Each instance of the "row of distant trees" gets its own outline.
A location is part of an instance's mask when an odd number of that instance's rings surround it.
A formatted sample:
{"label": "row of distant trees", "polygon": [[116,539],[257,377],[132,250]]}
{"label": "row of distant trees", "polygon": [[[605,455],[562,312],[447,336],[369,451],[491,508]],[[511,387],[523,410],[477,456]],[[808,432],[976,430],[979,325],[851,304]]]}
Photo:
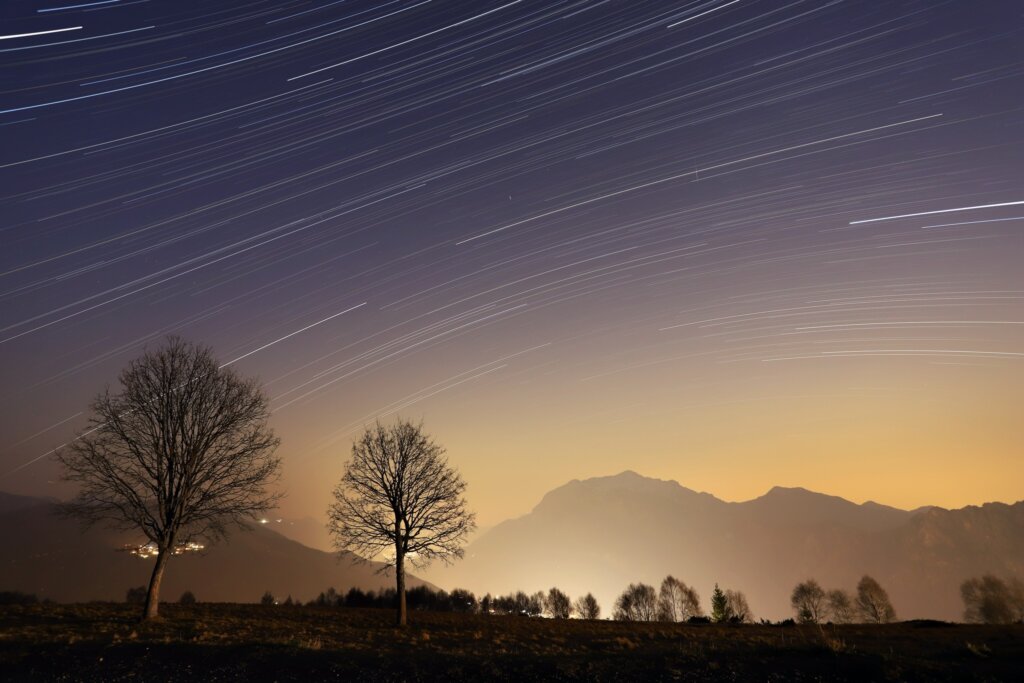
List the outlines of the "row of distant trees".
{"label": "row of distant trees", "polygon": [[864,575],[858,583],[855,595],[841,588],[825,591],[815,579],[809,579],[796,585],[791,595],[791,604],[799,623],[822,623],[828,621],[841,624],[858,622],[865,623],[889,623],[896,620],[896,614],[886,591],[874,578]]}
{"label": "row of distant trees", "polygon": [[[824,590],[813,578],[800,583],[792,591],[791,603],[798,621],[802,623],[818,623],[829,621],[836,623],[888,623],[896,620],[896,613],[884,588],[872,577],[864,575],[858,584],[854,595],[843,589]],[[1006,580],[990,574],[969,579],[961,583],[961,595],[964,605],[964,621],[971,623],[1004,624],[1024,623],[1024,582],[1014,576]]]}
{"label": "row of distant trees", "polygon": [[[406,591],[407,609],[462,613],[501,614],[531,616],[535,617],[545,615],[555,618],[568,618],[574,615],[584,619],[600,619],[600,609],[594,596],[589,593],[574,602],[564,593],[556,588],[531,594],[520,591],[501,596],[493,596],[489,593],[478,599],[473,592],[457,588],[449,592],[442,590],[433,590],[426,586],[417,586]],[[389,588],[378,591],[364,591],[355,587],[342,594],[332,587],[306,603],[307,606],[334,607],[394,607],[398,598],[397,591]],[[281,602],[268,590],[261,599],[261,604],[290,606],[304,604],[289,596]]]}
{"label": "row of distant trees", "polygon": [[[611,618],[619,621],[711,623],[753,623],[754,616],[743,592],[734,590],[723,590],[716,584],[712,594],[710,614],[704,614],[697,590],[669,574],[657,589],[645,583],[630,584],[616,600]],[[479,599],[470,591],[456,588],[449,592],[419,586],[406,592],[409,609],[464,613],[520,615],[535,617],[600,619],[602,610],[591,592],[575,600],[556,587],[531,594],[521,591],[495,597],[488,593]],[[884,624],[894,622],[897,617],[886,590],[872,576],[864,575],[853,592],[842,589],[825,590],[814,578],[801,582],[792,591],[791,602],[796,622],[804,624],[834,623],[839,624],[864,623]],[[1024,582],[1015,578],[1004,580],[991,574],[965,581],[960,588],[965,607],[964,620],[971,623],[1008,624],[1024,622]],[[395,589],[365,591],[354,587],[342,595],[332,587],[304,604],[331,607],[394,607],[397,597]],[[290,596],[280,602],[268,590],[261,599],[263,605],[302,605]],[[129,601],[140,601],[145,595],[142,587],[129,591]],[[186,604],[196,600],[189,591],[180,600]]]}
{"label": "row of distant trees", "polygon": [[696,590],[670,574],[662,582],[659,590],[655,591],[653,586],[642,583],[630,584],[616,601],[613,616],[614,620],[627,621],[746,623],[753,621],[753,615],[742,591],[723,590],[716,584],[712,595],[710,616],[705,616],[700,604],[700,597]]}
{"label": "row of distant trees", "polygon": [[[612,618],[620,621],[712,623],[752,623],[754,618],[744,595],[741,591],[723,590],[716,584],[712,594],[710,615],[704,615],[697,590],[670,575],[662,581],[659,591],[644,583],[630,584],[616,601]],[[499,614],[561,618],[600,619],[601,607],[590,592],[574,601],[558,588],[528,594],[522,591],[495,597],[488,593],[478,600],[473,592],[457,588],[449,592],[418,586],[407,591],[408,609],[475,614]],[[889,623],[896,620],[896,613],[884,588],[872,577],[866,575],[858,582],[854,594],[842,589],[824,590],[814,578],[800,583],[792,590],[791,602],[796,622],[807,624]],[[971,623],[1002,624],[1024,623],[1024,582],[1016,578],[1003,579],[989,574],[962,582],[961,593],[965,608],[964,621]],[[331,587],[304,604],[308,606],[393,608],[398,599],[396,589],[366,590],[353,587],[343,594]],[[0,593],[0,604],[36,604],[36,595],[7,591]],[[300,606],[304,603],[289,596],[280,601],[268,590],[259,601],[264,605]],[[125,602],[144,605],[148,591],[144,585],[127,590]],[[177,601],[184,605],[196,604],[197,600],[192,591],[185,591]]]}

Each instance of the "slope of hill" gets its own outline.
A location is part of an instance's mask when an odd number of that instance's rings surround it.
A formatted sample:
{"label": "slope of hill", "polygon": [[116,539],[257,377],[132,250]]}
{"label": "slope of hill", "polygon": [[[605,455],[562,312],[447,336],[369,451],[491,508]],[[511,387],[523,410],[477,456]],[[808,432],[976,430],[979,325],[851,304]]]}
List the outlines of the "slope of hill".
{"label": "slope of hill", "polygon": [[332,541],[324,522],[308,517],[295,519],[271,519],[267,527],[286,537],[308,547],[327,552],[332,552]]}
{"label": "slope of hill", "polygon": [[618,475],[571,482],[548,493],[528,515],[499,524],[468,546],[465,560],[450,567],[434,567],[424,575],[445,588],[460,586],[478,592],[505,593],[520,589],[531,592],[556,586],[575,596],[592,591],[608,616],[615,598],[629,582],[643,581],[656,586],[669,573],[698,588],[706,610],[713,585],[744,590],[756,616],[776,619],[790,616],[789,595],[795,583],[814,576],[824,587],[853,589],[862,574],[871,574],[887,588],[901,618],[959,619],[962,611],[958,587],[965,578],[986,572],[1024,576],[1024,502],[1013,505],[993,504],[950,511],[931,507],[909,512],[874,503],[859,504],[802,489],[776,487],[763,496],[743,503],[728,503],[670,482],[646,478],[631,471]]}
{"label": "slope of hill", "polygon": [[[139,542],[138,536],[96,528],[84,531],[76,521],[55,516],[51,501],[4,495],[0,499],[0,545],[4,550],[0,560],[0,590],[18,590],[60,602],[95,600],[123,600],[128,587],[147,585],[153,562],[119,550],[124,543]],[[160,590],[164,600],[176,600],[184,591],[191,590],[200,601],[255,602],[268,590],[281,599],[289,595],[306,602],[331,585],[341,592],[355,586],[365,590],[393,586],[394,576],[377,573],[378,563],[356,564],[338,559],[336,555],[307,547],[259,524],[251,532],[237,531],[226,540],[199,553],[186,553],[171,559]],[[412,576],[409,588],[424,582]],[[19,505],[6,504],[17,497]]]}

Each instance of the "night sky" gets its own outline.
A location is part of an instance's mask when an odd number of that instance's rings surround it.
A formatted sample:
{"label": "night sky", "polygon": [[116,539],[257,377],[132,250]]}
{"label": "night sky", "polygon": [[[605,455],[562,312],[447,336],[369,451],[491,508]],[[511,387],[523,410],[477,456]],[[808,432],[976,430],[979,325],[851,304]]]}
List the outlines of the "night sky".
{"label": "night sky", "polygon": [[733,500],[752,498],[779,483],[902,506],[967,504],[1024,498],[1024,232],[1024,6],[1015,0],[702,0],[694,2],[421,0],[305,2],[111,0],[96,2],[8,0],[0,8],[0,379],[0,490],[65,496],[51,452],[83,426],[91,399],[133,358],[171,332],[211,346],[222,362],[264,381],[284,459],[285,514],[322,516],[355,434],[374,417],[421,419],[469,483],[468,500],[484,526],[527,511],[543,493],[567,481],[631,469]]}

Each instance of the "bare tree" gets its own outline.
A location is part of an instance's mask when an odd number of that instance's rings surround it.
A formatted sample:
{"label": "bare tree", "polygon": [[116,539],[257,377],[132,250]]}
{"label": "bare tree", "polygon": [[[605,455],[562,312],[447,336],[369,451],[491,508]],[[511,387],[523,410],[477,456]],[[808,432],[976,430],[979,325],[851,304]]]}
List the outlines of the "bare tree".
{"label": "bare tree", "polygon": [[824,620],[827,615],[826,593],[815,579],[809,579],[806,581],[798,584],[794,589],[791,595],[791,604],[796,614],[798,621],[802,623],[818,623]]}
{"label": "bare tree", "polygon": [[244,522],[275,505],[280,495],[267,493],[265,488],[277,478],[281,461],[273,455],[279,441],[267,425],[269,402],[254,380],[245,380],[218,364],[209,349],[170,336],[164,345],[131,362],[120,376],[121,392],[114,394],[108,388],[94,400],[89,425],[74,442],[56,453],[66,479],[79,485],[78,497],[63,506],[64,513],[81,518],[87,524],[104,522],[120,528],[139,530],[155,545],[158,553],[147,592],[144,613],[146,619],[157,618],[161,580],[168,561],[177,548],[198,537],[212,542],[225,535],[231,525],[245,526]]}
{"label": "bare tree", "polygon": [[855,612],[853,601],[851,597],[847,591],[840,589],[836,589],[828,592],[827,597],[827,605],[833,621],[838,624],[848,624],[854,622]]}
{"label": "bare tree", "polygon": [[526,610],[528,615],[532,617],[540,617],[544,611],[546,603],[546,595],[543,591],[539,591],[529,596]]}
{"label": "bare tree", "polygon": [[553,618],[566,619],[570,617],[573,610],[571,600],[566,594],[553,586],[549,591],[545,599],[545,606],[547,611]]}
{"label": "bare tree", "polygon": [[657,617],[659,621],[674,622],[683,622],[694,616],[702,616],[700,605],[699,596],[693,588],[689,587],[683,582],[669,575],[663,581],[659,589],[657,607]]}
{"label": "bare tree", "polygon": [[614,619],[620,621],[655,621],[657,617],[657,599],[655,589],[649,585],[639,583],[630,585],[618,598],[615,606]]}
{"label": "bare tree", "polygon": [[863,620],[870,623],[888,623],[894,621],[896,616],[887,593],[876,580],[865,574],[857,585],[857,594],[855,602],[857,611]]}
{"label": "bare tree", "polygon": [[584,619],[595,620],[600,618],[600,608],[596,600],[592,594],[588,594],[580,598],[575,602],[574,607],[576,613],[580,619]]}
{"label": "bare tree", "polygon": [[385,569],[395,567],[398,600],[397,623],[403,627],[407,621],[405,578],[405,560],[422,567],[437,558],[447,563],[463,556],[462,546],[467,536],[475,527],[475,515],[467,511],[463,493],[466,486],[457,471],[448,465],[442,448],[421,430],[423,426],[399,419],[394,425],[386,427],[379,422],[365,430],[352,446],[351,459],[340,482],[334,491],[335,502],[328,508],[329,528],[338,550],[353,552],[358,560],[369,560],[385,553]]}
{"label": "bare tree", "polygon": [[1015,578],[1005,581],[991,574],[970,579],[961,584],[961,593],[965,607],[964,618],[968,623],[1007,624],[1024,621],[1024,583]]}
{"label": "bare tree", "polygon": [[727,609],[729,616],[729,621],[733,623],[751,623],[753,620],[753,614],[748,604],[746,597],[742,591],[726,590],[725,593]]}

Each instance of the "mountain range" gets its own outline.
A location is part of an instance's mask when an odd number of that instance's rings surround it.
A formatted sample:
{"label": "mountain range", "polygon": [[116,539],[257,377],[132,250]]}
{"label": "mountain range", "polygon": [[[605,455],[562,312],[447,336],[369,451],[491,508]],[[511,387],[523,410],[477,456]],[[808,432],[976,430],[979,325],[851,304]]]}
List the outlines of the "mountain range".
{"label": "mountain range", "polygon": [[[446,589],[457,587],[497,595],[522,590],[531,593],[555,586],[575,597],[592,591],[608,617],[616,597],[630,583],[641,581],[656,586],[668,573],[699,590],[706,611],[714,584],[744,592],[756,617],[776,619],[792,615],[788,597],[796,583],[814,577],[823,587],[853,590],[861,575],[870,574],[887,589],[900,618],[961,619],[959,587],[963,580],[986,573],[1024,578],[1024,503],[990,503],[953,510],[930,506],[908,511],[870,502],[860,504],[799,488],[774,487],[763,496],[744,502],[730,502],[665,481],[627,471],[617,475],[570,482],[547,493],[531,512],[478,533],[467,547],[465,558],[449,566],[435,564],[408,581],[411,588],[427,580]],[[199,552],[173,557],[163,581],[162,596],[172,601],[189,589],[202,601],[254,602],[268,589],[276,596],[309,600],[328,587],[374,589],[393,586],[393,577],[378,573],[379,563],[357,564],[294,539],[324,547],[327,539],[315,520],[274,520]],[[0,590],[18,590],[59,601],[123,600],[127,588],[147,584],[152,561],[119,550],[139,538],[95,527],[84,532],[78,522],[55,515],[55,501],[0,493]]]}
{"label": "mountain range", "polygon": [[963,609],[958,588],[964,579],[986,573],[1024,578],[1024,501],[1015,504],[991,503],[954,510],[930,507],[909,511],[869,502],[861,504],[799,488],[775,487],[761,497],[745,502],[727,502],[669,481],[647,478],[628,470],[618,475],[570,482],[548,493],[529,514],[497,525],[467,546],[465,559],[449,567],[433,567],[422,575],[445,588],[460,586],[481,593],[503,594],[517,590],[533,592],[555,586],[575,597],[592,591],[608,616],[615,598],[630,583],[640,581],[657,586],[668,573],[696,588],[707,611],[714,584],[744,592],[756,617],[775,619],[792,616],[789,596],[796,583],[814,577],[825,589],[844,588],[852,592],[861,576],[869,573],[886,588],[900,618],[961,619]]}
{"label": "mountain range", "polygon": [[[148,584],[153,558],[145,559],[124,550],[125,544],[140,544],[138,535],[95,527],[84,531],[78,522],[58,516],[52,500],[0,493],[0,590],[15,590],[62,602],[101,600],[123,601],[129,588]],[[187,589],[203,602],[257,602],[267,590],[281,601],[287,596],[306,602],[333,585],[341,594],[353,587],[365,590],[394,587],[394,575],[378,573],[380,563],[353,563],[349,558],[311,548],[286,537],[273,528],[286,526],[272,522],[257,525],[250,531],[235,531],[227,540],[198,552],[187,552],[170,559],[161,587],[161,599],[175,601]],[[407,585],[412,588],[425,582],[409,575]],[[300,533],[309,533],[309,523],[296,526]]]}

